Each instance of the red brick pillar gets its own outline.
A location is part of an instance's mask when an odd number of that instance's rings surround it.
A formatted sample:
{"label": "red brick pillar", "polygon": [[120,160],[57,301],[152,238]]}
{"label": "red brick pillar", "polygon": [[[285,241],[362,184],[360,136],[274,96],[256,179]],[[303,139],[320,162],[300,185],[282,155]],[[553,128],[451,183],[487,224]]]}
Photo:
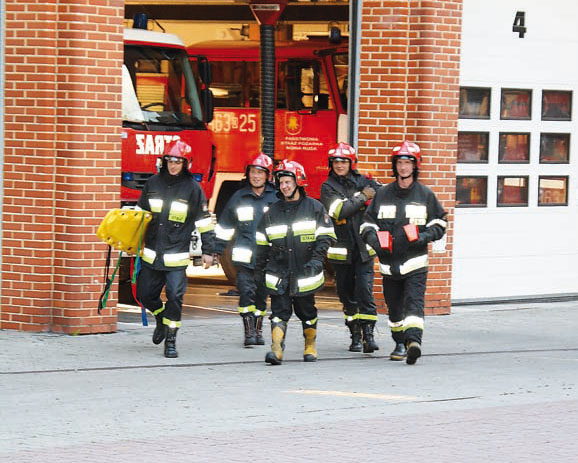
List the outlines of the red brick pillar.
{"label": "red brick pillar", "polygon": [[[362,168],[376,173],[380,179],[391,182],[391,148],[405,138],[420,145],[423,157],[420,180],[432,188],[449,214],[449,223],[446,252],[430,254],[430,268],[426,298],[426,314],[444,314],[450,312],[452,259],[453,215],[455,200],[455,170],[457,151],[457,132],[462,0],[437,1],[363,1],[361,20],[359,135],[358,146]],[[381,282],[379,277],[374,288],[380,309],[385,309],[381,288]]]}
{"label": "red brick pillar", "polygon": [[6,0],[6,25],[4,196],[2,216],[2,275],[0,328],[36,331],[53,331],[78,334],[115,331],[117,314],[109,308],[99,317],[96,308],[101,290],[105,250],[94,235],[97,225],[107,210],[117,205],[119,200],[121,109],[122,25],[124,4],[121,0],[88,1]]}

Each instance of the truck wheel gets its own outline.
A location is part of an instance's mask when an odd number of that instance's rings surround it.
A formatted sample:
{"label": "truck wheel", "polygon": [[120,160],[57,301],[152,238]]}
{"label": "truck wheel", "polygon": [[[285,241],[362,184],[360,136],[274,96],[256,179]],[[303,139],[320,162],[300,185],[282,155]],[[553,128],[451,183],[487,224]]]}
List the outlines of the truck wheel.
{"label": "truck wheel", "polygon": [[230,284],[236,286],[236,269],[232,262],[231,255],[231,247],[229,244],[225,249],[221,257],[220,258],[220,262],[224,272]]}

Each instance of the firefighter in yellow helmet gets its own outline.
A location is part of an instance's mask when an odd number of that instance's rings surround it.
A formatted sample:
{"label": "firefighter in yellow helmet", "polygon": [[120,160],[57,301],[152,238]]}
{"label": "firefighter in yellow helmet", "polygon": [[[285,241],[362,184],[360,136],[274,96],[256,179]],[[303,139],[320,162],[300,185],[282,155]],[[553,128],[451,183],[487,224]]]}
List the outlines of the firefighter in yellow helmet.
{"label": "firefighter in yellow helmet", "polygon": [[[206,269],[213,261],[214,231],[205,196],[200,186],[189,172],[192,160],[192,148],[180,139],[167,144],[160,171],[146,182],[136,207],[151,212],[152,218],[145,235],[145,245],[142,255],[142,263],[137,282],[137,297],[143,306],[155,315],[156,325],[152,339],[154,344],[159,344],[165,339],[164,354],[167,358],[177,358],[176,341],[177,332],[181,324],[182,304],[187,285],[186,270],[190,259],[189,254],[191,234],[196,227],[201,234],[203,261]],[[161,295],[164,286],[167,302],[162,302]]]}

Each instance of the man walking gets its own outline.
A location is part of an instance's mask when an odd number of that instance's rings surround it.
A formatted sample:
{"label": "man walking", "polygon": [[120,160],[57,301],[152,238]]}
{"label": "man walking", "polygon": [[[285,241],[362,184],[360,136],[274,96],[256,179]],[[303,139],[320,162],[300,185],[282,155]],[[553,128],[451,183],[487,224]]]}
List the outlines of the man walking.
{"label": "man walking", "polygon": [[421,353],[424,324],[424,304],[428,265],[428,243],[441,238],[446,232],[446,213],[431,189],[417,181],[421,160],[420,148],[417,144],[406,141],[395,147],[392,153],[392,168],[395,181],[381,188],[376,194],[366,212],[361,229],[362,238],[378,253],[380,271],[383,276],[383,295],[389,311],[389,323],[396,346],[390,355],[390,360],[402,360],[406,357],[406,364],[415,364]]}
{"label": "man walking", "polygon": [[277,201],[276,190],[269,181],[272,173],[273,163],[270,157],[263,153],[259,153],[246,165],[244,185],[229,200],[219,218],[216,228],[216,253],[222,255],[227,245],[232,242],[231,260],[235,267],[237,276],[236,283],[239,294],[239,302],[238,311],[242,318],[244,327],[244,343],[245,347],[264,344],[262,333],[262,325],[263,317],[266,313],[266,292],[264,286],[258,283],[255,277],[255,267],[256,245],[255,236],[257,225],[265,212],[273,202]]}
{"label": "man walking", "polygon": [[[156,325],[152,339],[154,344],[159,344],[165,339],[164,354],[167,358],[178,358],[176,347],[177,331],[181,325],[182,305],[187,283],[186,270],[190,260],[189,251],[192,231],[196,228],[201,232],[203,260],[206,269],[213,263],[214,232],[204,193],[189,171],[192,160],[192,148],[180,139],[167,144],[160,171],[146,182],[137,204],[137,208],[152,212],[152,218],[145,235],[145,245],[142,255],[142,263],[137,282],[137,297],[144,307],[155,315]],[[161,300],[161,293],[165,287],[166,303]]]}
{"label": "man walking", "polygon": [[305,192],[306,176],[302,165],[294,161],[284,160],[277,167],[275,171],[276,184],[279,189],[280,200],[274,203],[264,215],[257,229],[257,268],[263,269],[265,284],[271,296],[271,314],[272,346],[265,359],[268,364],[277,365],[282,364],[287,324],[293,311],[302,322],[304,340],[304,362],[313,362],[317,360],[316,338],[318,321],[314,293],[321,289],[324,283],[323,263],[328,248],[335,237],[332,224],[322,204],[318,201],[307,196]]}
{"label": "man walking", "polygon": [[357,157],[354,148],[345,143],[340,143],[328,151],[330,173],[321,188],[321,200],[333,221],[337,242],[329,248],[327,256],[335,271],[337,293],[343,306],[345,322],[350,331],[351,341],[348,351],[370,353],[379,349],[374,339],[374,327],[377,321],[377,313],[373,295],[374,267],[375,251],[361,239],[360,230],[367,204],[382,185],[357,172]]}

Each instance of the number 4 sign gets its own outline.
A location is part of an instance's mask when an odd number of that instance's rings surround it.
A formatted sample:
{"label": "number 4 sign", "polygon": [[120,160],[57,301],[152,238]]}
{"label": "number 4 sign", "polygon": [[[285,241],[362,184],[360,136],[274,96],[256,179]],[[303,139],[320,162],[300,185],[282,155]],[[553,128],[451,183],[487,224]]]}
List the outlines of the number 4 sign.
{"label": "number 4 sign", "polygon": [[517,11],[515,17],[513,24],[512,31],[514,32],[518,32],[519,34],[519,38],[524,38],[527,29],[525,26],[525,12],[523,11]]}

